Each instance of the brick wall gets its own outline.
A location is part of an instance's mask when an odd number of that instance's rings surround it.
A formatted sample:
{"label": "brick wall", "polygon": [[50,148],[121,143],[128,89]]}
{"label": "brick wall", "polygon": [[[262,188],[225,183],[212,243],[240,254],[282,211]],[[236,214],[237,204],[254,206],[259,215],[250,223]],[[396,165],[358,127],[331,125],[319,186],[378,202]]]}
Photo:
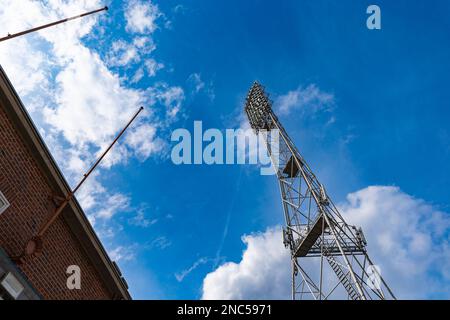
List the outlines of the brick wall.
{"label": "brick wall", "polygon": [[[0,190],[10,202],[10,207],[0,215],[0,244],[10,257],[19,255],[27,242],[55,209],[50,197],[53,193],[43,174],[5,112],[3,106],[0,105]],[[112,298],[75,237],[61,215],[51,226],[43,237],[44,243],[42,254],[34,258],[26,258],[24,263],[18,266],[28,278],[30,282],[39,293],[46,299],[108,299]],[[67,277],[66,270],[69,265],[78,265],[81,269],[81,290],[69,290],[66,285]]]}

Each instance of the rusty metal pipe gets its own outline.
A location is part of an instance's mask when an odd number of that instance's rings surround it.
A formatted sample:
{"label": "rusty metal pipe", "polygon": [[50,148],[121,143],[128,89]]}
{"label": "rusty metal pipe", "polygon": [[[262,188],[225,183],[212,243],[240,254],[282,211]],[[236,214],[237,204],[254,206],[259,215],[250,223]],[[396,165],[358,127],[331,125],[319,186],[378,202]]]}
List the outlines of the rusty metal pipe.
{"label": "rusty metal pipe", "polygon": [[20,36],[34,32],[50,27],[63,23],[80,18],[93,14],[103,11],[107,11],[108,7],[106,5],[105,7],[85,13],[75,16],[68,18],[67,18],[54,22],[40,26],[27,30],[13,34],[9,34],[5,37],[0,38],[0,42],[15,38]]}
{"label": "rusty metal pipe", "polygon": [[58,217],[73,197],[73,196],[99,164],[106,155],[114,145],[120,138],[143,109],[141,106],[137,112],[136,112],[132,118],[116,137],[112,143],[109,146],[102,154],[85,174],[81,180],[78,184],[67,196],[55,212],[43,227],[39,231],[37,234],[38,237],[42,237],[42,236],[47,230],[50,226]]}

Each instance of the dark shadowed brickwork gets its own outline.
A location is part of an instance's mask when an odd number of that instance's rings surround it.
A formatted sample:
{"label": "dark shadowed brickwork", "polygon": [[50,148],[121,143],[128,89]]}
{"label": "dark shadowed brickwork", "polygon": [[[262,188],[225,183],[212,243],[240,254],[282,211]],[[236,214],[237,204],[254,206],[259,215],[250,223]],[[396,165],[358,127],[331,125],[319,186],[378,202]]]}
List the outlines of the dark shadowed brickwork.
{"label": "dark shadowed brickwork", "polygon": [[[50,227],[43,237],[44,244],[42,252],[39,256],[31,258],[25,258],[23,263],[17,265],[29,282],[44,299],[126,299],[127,292],[121,295],[115,287],[125,286],[121,274],[99,247],[104,248],[92,239],[94,237],[86,231],[87,227],[76,233],[74,227],[69,224],[68,220],[61,215]],[[11,112],[3,95],[0,101],[0,190],[11,205],[0,215],[0,246],[10,258],[20,255],[26,243],[46,221],[55,209],[55,205],[53,195],[64,197],[60,190],[56,190],[50,182],[47,171],[43,170],[42,163],[36,162],[36,154],[30,151],[30,145],[23,133],[18,130],[17,125],[11,118]],[[78,265],[81,270],[81,290],[69,290],[66,285],[67,277],[66,270],[69,265]],[[75,216],[73,206],[65,208],[64,216]],[[105,273],[115,281],[104,277]],[[81,220],[80,225],[88,223]],[[83,246],[80,239],[84,239]],[[103,272],[101,277],[99,270]]]}

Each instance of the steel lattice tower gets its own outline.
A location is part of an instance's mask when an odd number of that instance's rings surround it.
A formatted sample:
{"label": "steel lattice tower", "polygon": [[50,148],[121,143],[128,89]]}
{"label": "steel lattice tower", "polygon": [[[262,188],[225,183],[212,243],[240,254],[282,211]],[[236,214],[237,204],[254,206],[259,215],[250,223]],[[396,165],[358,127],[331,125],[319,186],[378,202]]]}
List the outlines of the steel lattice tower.
{"label": "steel lattice tower", "polygon": [[[367,244],[361,229],[347,224],[327,194],[324,187],[318,180],[299,152],[272,110],[272,104],[261,85],[256,81],[250,90],[246,101],[245,110],[252,128],[256,133],[265,132],[267,149],[275,166],[280,189],[286,225],[283,229],[283,240],[286,247],[290,249],[292,264],[292,299],[312,298],[317,300],[348,297],[353,300],[380,299],[396,299],[382,277],[380,272],[370,259],[366,248]],[[279,134],[279,142],[275,146],[268,141],[275,132]]]}

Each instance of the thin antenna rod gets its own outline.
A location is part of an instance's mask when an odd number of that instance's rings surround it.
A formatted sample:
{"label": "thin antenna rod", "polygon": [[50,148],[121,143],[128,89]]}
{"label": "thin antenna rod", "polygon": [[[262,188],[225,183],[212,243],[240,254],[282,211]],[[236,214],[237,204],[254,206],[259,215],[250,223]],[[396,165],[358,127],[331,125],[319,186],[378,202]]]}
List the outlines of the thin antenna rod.
{"label": "thin antenna rod", "polygon": [[58,21],[47,24],[37,27],[24,31],[13,34],[9,34],[5,37],[0,38],[0,42],[8,40],[17,37],[30,33],[34,32],[63,23],[80,18],[93,14],[103,11],[107,11],[108,7],[106,5],[105,7],[85,13],[75,16],[68,18],[63,19]]}
{"label": "thin antenna rod", "polygon": [[50,226],[58,217],[73,197],[74,195],[102,160],[114,145],[120,138],[135,119],[138,115],[143,109],[141,106],[139,109],[128,123],[117,136],[114,140],[109,146],[86,173],[78,184],[68,195],[45,225],[40,229],[37,235],[38,237],[42,237],[42,236],[47,230]]}

